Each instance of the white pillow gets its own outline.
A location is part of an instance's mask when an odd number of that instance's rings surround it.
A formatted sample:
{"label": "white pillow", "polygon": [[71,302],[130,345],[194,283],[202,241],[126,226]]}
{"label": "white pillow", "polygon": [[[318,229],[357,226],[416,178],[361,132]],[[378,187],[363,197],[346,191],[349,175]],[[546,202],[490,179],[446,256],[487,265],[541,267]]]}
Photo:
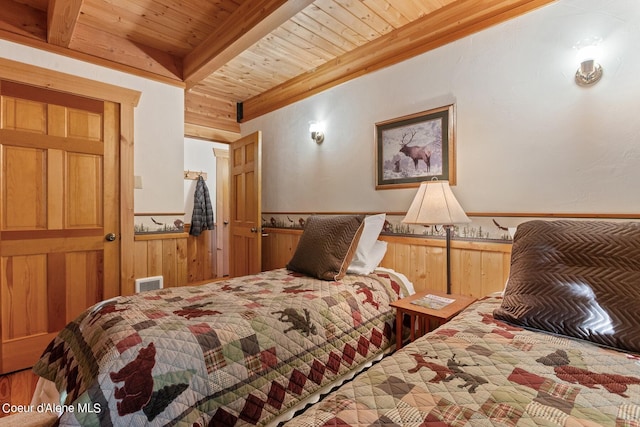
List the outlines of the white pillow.
{"label": "white pillow", "polygon": [[347,271],[348,274],[362,274],[364,275],[372,273],[378,266],[386,254],[387,248],[387,242],[381,241],[375,241],[372,249],[367,254],[366,258],[356,260],[355,258],[350,265]]}
{"label": "white pillow", "polygon": [[[386,251],[386,243],[383,245],[377,245],[378,241],[378,237],[385,223],[386,213],[367,216],[364,220],[364,227],[355,254],[347,272],[353,274],[370,274],[380,262]],[[380,251],[383,254],[380,256]]]}

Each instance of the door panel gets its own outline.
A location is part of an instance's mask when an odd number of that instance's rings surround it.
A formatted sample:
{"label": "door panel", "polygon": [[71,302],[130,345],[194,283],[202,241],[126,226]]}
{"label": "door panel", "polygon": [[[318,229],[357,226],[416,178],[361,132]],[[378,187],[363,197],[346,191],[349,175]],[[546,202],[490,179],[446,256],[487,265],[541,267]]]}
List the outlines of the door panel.
{"label": "door panel", "polygon": [[103,190],[102,179],[103,172],[101,156],[78,153],[67,153],[67,175],[65,180],[67,185],[66,202],[67,221],[66,228],[101,227],[103,223],[102,218]]}
{"label": "door panel", "polygon": [[261,159],[261,132],[256,132],[230,144],[231,172],[231,192],[230,196],[231,208],[230,247],[230,275],[234,277],[257,273],[261,270]]}
{"label": "door panel", "polygon": [[0,156],[2,168],[0,175],[0,306],[2,321],[0,351],[0,374],[26,368],[35,362],[52,336],[85,309],[104,298],[104,289],[118,289],[120,245],[118,241],[106,243],[104,236],[108,233],[119,234],[119,133],[118,108],[115,104],[3,81],[0,85]]}
{"label": "door panel", "polygon": [[[3,211],[3,230],[42,229],[46,228],[46,211],[42,205],[42,201],[46,200],[46,154],[46,150],[6,146],[2,153]],[[15,164],[19,167],[11,167]]]}
{"label": "door panel", "polygon": [[30,255],[28,256],[17,256],[9,258],[3,258],[3,263],[2,298],[2,334],[8,341],[26,336],[47,332],[46,304],[47,306],[46,275],[47,258],[43,255]]}

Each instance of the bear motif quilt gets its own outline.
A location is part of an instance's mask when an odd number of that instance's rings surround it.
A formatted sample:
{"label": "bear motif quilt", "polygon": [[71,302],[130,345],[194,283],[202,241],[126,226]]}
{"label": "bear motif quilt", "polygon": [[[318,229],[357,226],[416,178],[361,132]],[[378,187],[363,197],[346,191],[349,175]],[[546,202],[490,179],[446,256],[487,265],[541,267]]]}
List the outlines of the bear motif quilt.
{"label": "bear motif quilt", "polygon": [[640,356],[597,346],[590,342],[522,329],[494,319],[492,312],[500,305],[501,298],[492,297],[474,303],[453,320],[384,359],[332,393],[298,417],[293,418],[285,427],[356,426],[454,426],[458,427],[493,426],[598,426],[627,427],[640,426]]}
{"label": "bear motif quilt", "polygon": [[382,354],[394,343],[394,311],[388,304],[407,292],[402,283],[385,271],[364,276],[347,275],[341,281],[323,281],[280,269],[201,286],[170,288],[105,301],[94,306],[66,326],[50,344],[34,368],[36,374],[55,383],[66,411],[60,417],[60,425],[104,426],[163,425],[219,426],[266,425],[304,400]]}

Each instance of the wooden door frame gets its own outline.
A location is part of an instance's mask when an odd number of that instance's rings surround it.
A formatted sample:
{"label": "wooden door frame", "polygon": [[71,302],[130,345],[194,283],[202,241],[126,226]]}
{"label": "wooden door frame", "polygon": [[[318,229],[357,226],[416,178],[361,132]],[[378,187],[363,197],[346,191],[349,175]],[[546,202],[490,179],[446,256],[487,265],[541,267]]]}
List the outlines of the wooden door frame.
{"label": "wooden door frame", "polygon": [[214,156],[216,160],[216,228],[216,276],[219,278],[229,276],[229,234],[230,212],[230,205],[229,196],[230,192],[229,177],[229,157],[230,147],[225,148],[227,149],[213,148]]}
{"label": "wooden door frame", "polygon": [[6,59],[0,57],[0,79],[13,81],[30,85],[116,103],[120,106],[119,120],[120,124],[120,176],[120,280],[119,289],[109,289],[105,287],[103,297],[107,299],[117,295],[129,295],[134,293],[134,168],[134,109],[138,104],[142,92],[76,76]]}

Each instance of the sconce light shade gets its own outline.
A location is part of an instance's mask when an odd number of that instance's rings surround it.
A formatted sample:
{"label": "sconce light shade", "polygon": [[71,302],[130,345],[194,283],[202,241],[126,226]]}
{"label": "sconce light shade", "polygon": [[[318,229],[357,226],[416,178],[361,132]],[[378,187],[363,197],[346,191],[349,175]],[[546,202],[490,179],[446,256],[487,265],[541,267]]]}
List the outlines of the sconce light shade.
{"label": "sconce light shade", "polygon": [[311,139],[315,141],[317,144],[321,144],[324,140],[324,136],[323,127],[320,123],[314,122],[310,122],[309,130],[311,134]]}
{"label": "sconce light shade", "polygon": [[575,75],[576,84],[580,86],[589,86],[598,82],[601,78],[603,74],[603,70],[600,64],[596,61],[600,55],[599,43],[603,40],[597,37],[587,39],[583,40],[574,46],[577,50],[577,57],[580,63],[580,65]]}

